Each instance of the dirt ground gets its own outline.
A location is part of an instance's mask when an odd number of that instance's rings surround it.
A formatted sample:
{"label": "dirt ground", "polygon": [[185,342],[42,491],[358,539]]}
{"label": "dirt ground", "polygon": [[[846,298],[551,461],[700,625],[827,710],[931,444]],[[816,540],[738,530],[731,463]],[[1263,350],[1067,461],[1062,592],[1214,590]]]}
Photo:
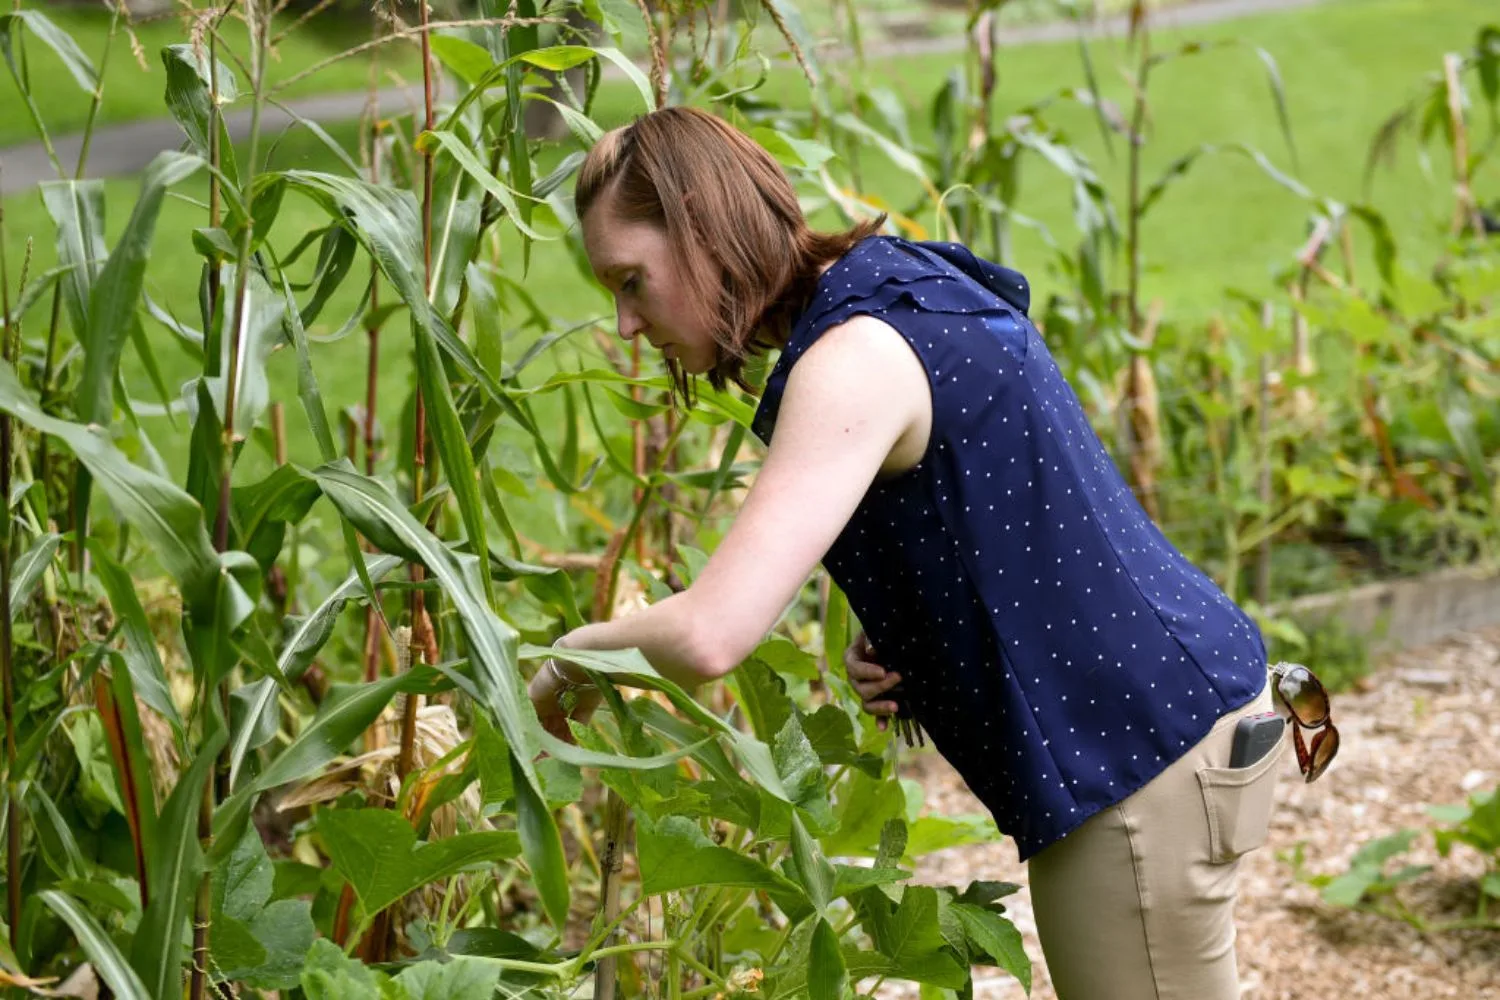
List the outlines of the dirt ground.
{"label": "dirt ground", "polygon": [[[1500,629],[1461,634],[1443,643],[1390,655],[1359,687],[1334,697],[1334,717],[1343,739],[1339,757],[1323,778],[1309,786],[1300,780],[1293,753],[1286,754],[1268,844],[1243,862],[1237,919],[1240,972],[1243,1000],[1331,1000],[1339,998],[1500,1000],[1500,932],[1469,930],[1424,935],[1401,921],[1327,906],[1312,887],[1297,882],[1286,855],[1302,841],[1308,871],[1339,874],[1362,843],[1408,826],[1426,831],[1438,824],[1426,815],[1427,804],[1454,803],[1500,782]],[[1451,920],[1472,916],[1483,858],[1461,844],[1445,859],[1438,856],[1431,836],[1423,833],[1405,858],[1412,864],[1432,864],[1434,869],[1402,890],[1401,898],[1427,919]],[[1012,843],[954,848],[925,857],[916,869],[919,882],[962,886],[975,877],[1026,883]],[[902,764],[903,775],[923,782],[929,811],[947,814],[984,812],[944,760],[930,752],[911,755]],[[1034,999],[1054,1000],[1025,889],[1006,901],[1034,962]],[[1020,984],[995,970],[976,970],[976,999],[1022,997]],[[884,1000],[917,996],[909,985],[887,984],[877,995]]]}

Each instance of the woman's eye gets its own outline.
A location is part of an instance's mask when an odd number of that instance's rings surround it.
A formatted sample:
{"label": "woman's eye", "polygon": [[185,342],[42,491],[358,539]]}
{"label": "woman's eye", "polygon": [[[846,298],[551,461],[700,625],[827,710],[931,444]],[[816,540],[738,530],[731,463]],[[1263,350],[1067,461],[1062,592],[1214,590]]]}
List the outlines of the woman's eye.
{"label": "woman's eye", "polygon": [[620,287],[622,293],[633,294],[639,286],[638,277],[632,276],[622,283]]}

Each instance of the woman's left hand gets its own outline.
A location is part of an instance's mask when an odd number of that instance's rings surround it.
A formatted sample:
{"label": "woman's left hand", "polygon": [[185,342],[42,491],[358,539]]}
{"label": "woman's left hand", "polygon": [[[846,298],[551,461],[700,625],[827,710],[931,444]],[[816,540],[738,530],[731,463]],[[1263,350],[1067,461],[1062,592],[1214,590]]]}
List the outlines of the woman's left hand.
{"label": "woman's left hand", "polygon": [[528,687],[528,693],[544,729],[555,737],[570,742],[574,742],[568,723],[569,718],[585,724],[602,701],[602,696],[593,684],[585,680],[581,686],[573,686],[559,677],[559,673],[566,675],[570,669],[558,661],[548,660],[533,676]]}

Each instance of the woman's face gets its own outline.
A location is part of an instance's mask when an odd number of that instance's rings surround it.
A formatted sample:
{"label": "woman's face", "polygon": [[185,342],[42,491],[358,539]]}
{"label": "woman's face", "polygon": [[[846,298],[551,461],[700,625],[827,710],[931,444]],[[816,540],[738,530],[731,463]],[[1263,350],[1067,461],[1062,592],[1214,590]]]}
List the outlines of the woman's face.
{"label": "woman's face", "polygon": [[650,223],[623,220],[615,213],[613,191],[605,193],[591,206],[582,223],[585,250],[597,279],[612,293],[616,302],[618,333],[626,342],[642,335],[667,358],[676,361],[686,373],[700,375],[710,371],[718,359],[717,346],[710,332],[711,307],[693,300],[679,259],[673,252],[664,229]]}

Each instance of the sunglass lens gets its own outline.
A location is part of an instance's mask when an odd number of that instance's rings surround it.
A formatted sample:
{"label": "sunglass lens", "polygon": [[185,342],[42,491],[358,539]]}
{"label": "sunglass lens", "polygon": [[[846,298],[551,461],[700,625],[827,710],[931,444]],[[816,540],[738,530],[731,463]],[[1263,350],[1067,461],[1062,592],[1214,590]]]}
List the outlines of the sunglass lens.
{"label": "sunglass lens", "polygon": [[1330,724],[1313,737],[1309,753],[1310,762],[1305,772],[1307,783],[1316,780],[1329,766],[1337,754],[1340,742],[1338,730]]}
{"label": "sunglass lens", "polygon": [[1329,699],[1322,685],[1312,673],[1304,667],[1297,666],[1288,670],[1278,679],[1277,690],[1299,722],[1310,728],[1315,728],[1326,721],[1330,712]]}

